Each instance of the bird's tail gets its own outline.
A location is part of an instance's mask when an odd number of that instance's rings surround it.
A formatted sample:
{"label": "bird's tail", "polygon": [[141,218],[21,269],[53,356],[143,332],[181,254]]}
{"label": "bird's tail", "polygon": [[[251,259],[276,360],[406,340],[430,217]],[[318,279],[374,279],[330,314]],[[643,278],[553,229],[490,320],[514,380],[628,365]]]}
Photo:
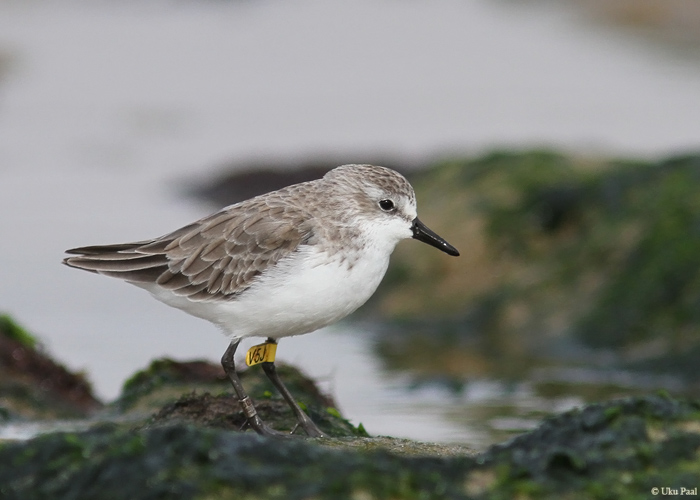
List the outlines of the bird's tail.
{"label": "bird's tail", "polygon": [[122,244],[82,247],[66,250],[67,254],[75,255],[64,259],[63,263],[68,266],[132,282],[152,283],[164,272],[168,269],[168,261],[162,247],[164,243],[156,240]]}

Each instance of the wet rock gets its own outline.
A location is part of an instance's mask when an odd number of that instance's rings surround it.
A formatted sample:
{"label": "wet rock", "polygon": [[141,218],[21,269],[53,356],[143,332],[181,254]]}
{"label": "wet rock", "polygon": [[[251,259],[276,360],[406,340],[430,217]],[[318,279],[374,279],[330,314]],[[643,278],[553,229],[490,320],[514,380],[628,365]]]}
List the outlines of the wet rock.
{"label": "wet rock", "polygon": [[87,416],[102,407],[102,403],[95,398],[89,383],[83,375],[72,373],[41,350],[37,340],[7,315],[0,315],[0,421],[15,418],[33,419],[42,418],[71,418]]}
{"label": "wet rock", "polygon": [[527,498],[556,498],[561,495],[567,498],[646,498],[654,487],[692,485],[700,483],[700,402],[674,399],[663,396],[638,397],[591,405],[550,418],[535,430],[515,438],[506,444],[494,446],[478,458],[479,466],[471,472],[467,479],[468,489],[474,496],[488,498],[487,493],[497,491],[502,495]]}
{"label": "wet rock", "polygon": [[419,498],[420,494],[436,498],[459,498],[464,468],[471,459],[406,458],[380,451],[360,453],[328,448],[303,439],[272,439],[250,434],[180,425],[135,431],[126,431],[104,426],[86,433],[45,435],[26,443],[4,445],[0,450],[0,495],[8,499],[28,498],[69,498],[93,499],[126,498],[132,499],[181,498],[316,499],[361,498]]}
{"label": "wet rock", "polygon": [[632,33],[638,36],[643,36],[659,46],[670,45],[676,50],[680,49],[687,50],[689,54],[695,54],[700,43],[700,5],[696,2],[684,0],[670,0],[663,2],[657,2],[653,0],[585,0],[568,3],[583,14],[607,28],[614,26],[624,33]]}
{"label": "wet rock", "polygon": [[476,455],[447,446],[412,444],[404,440],[357,438],[308,439],[304,438],[277,439],[200,425],[182,424],[127,429],[110,424],[79,433],[51,433],[26,442],[0,443],[0,496],[5,499],[36,498],[129,499],[184,498],[314,499],[362,498],[453,499],[523,498],[542,499],[575,498],[597,499],[618,498],[646,498],[653,487],[668,485],[696,485],[700,480],[700,402],[652,396],[593,405],[550,418],[535,430]]}
{"label": "wet rock", "polygon": [[[374,310],[404,330],[419,330],[422,324],[438,325],[445,342],[435,341],[435,354],[422,357],[436,362],[426,369],[460,377],[487,374],[500,367],[520,367],[519,379],[532,366],[560,361],[568,365],[573,357],[580,365],[593,366],[605,356],[606,368],[673,376],[679,380],[664,387],[673,391],[680,385],[686,394],[700,394],[700,373],[693,364],[700,350],[700,260],[700,154],[681,155],[654,161],[641,161],[575,157],[552,151],[497,151],[474,159],[455,159],[436,164],[413,178],[422,219],[463,252],[459,259],[449,259],[418,245],[398,245],[391,267],[373,302]],[[398,366],[411,364],[397,359],[396,352],[417,353],[425,346],[390,346],[388,364]],[[443,364],[440,355],[449,354],[451,361]],[[404,335],[405,343],[421,337]],[[393,343],[397,336],[389,334],[387,343]]]}
{"label": "wet rock", "polygon": [[[202,426],[233,430],[246,430],[246,420],[221,366],[205,361],[179,362],[166,358],[153,361],[149,367],[133,375],[124,385],[121,396],[110,406],[115,413],[148,417],[147,426],[158,426],[184,422]],[[295,367],[278,363],[277,371],[294,396],[319,427],[330,436],[367,436],[366,432],[360,427],[356,428],[341,416],[330,396],[321,393],[314,382]],[[252,367],[242,371],[239,375],[263,420],[276,429],[291,431],[296,425],[295,416],[259,367]]]}
{"label": "wet rock", "polygon": [[[202,426],[240,431],[247,430],[246,419],[235,397],[231,394],[222,394],[214,396],[209,393],[199,394],[194,393],[183,396],[175,402],[163,407],[148,423],[152,426],[166,425],[175,422],[186,422]],[[345,436],[368,435],[363,430],[354,428],[347,420],[343,419],[335,408],[304,404],[303,406],[309,415],[324,433],[330,436]],[[253,399],[257,412],[263,420],[277,430],[290,431],[296,427],[296,420],[286,402],[280,399]],[[297,430],[298,434],[304,435],[303,430]]]}
{"label": "wet rock", "polygon": [[216,393],[224,392],[229,389],[230,385],[221,366],[202,360],[186,361],[180,362],[166,358],[153,360],[148,367],[135,373],[124,383],[120,396],[110,406],[119,412],[150,413],[157,411],[163,406],[177,400],[182,394],[194,391],[210,391]]}

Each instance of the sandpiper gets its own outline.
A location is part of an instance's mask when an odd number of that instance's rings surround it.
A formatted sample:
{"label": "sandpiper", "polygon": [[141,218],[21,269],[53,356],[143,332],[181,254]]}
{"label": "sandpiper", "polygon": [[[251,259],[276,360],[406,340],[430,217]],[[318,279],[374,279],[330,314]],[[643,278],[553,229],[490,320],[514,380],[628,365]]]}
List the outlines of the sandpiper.
{"label": "sandpiper", "polygon": [[231,341],[221,361],[251,427],[262,435],[287,435],[271,428],[259,417],[236,372],[233,357],[242,338],[254,336],[268,339],[257,351],[249,350],[249,364],[260,362],[266,374],[292,409],[299,423],[309,436],[320,437],[323,433],[298,405],[277,374],[274,363],[274,352],[279,338],[313,332],[352,313],[372,295],[386,272],[391,254],[399,241],[411,237],[433,246],[452,256],[460,255],[455,248],[424,225],[417,217],[414,189],[404,177],[391,169],[369,165],[344,165],[331,170],[321,179],[300,183],[240,202],[158,238],[130,243],[75,248],[67,251],[66,265],[121,279],[149,291],[156,299],[218,325]]}

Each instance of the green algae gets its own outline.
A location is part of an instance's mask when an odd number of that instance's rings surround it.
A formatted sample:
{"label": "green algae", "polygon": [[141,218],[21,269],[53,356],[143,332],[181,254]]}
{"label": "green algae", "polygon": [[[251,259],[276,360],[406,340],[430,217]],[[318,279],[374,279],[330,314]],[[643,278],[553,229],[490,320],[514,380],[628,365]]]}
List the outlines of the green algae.
{"label": "green algae", "polygon": [[[147,417],[147,426],[161,426],[176,423],[188,423],[229,430],[246,430],[246,421],[229,382],[220,366],[204,361],[179,362],[165,358],[152,361],[148,367],[137,372],[125,382],[122,392],[117,400],[111,404],[111,410],[118,414],[141,415]],[[341,415],[332,399],[319,391],[315,383],[296,368],[282,363],[277,363],[277,371],[302,408],[328,436],[368,436],[363,427],[355,426]],[[290,430],[296,427],[297,421],[290,409],[266,376],[260,367],[251,367],[238,374],[263,420],[278,430]]]}
{"label": "green algae", "polygon": [[100,408],[101,404],[92,393],[92,389],[84,374],[71,372],[66,367],[52,359],[34,336],[8,315],[0,315],[0,420],[48,418],[68,418],[83,417]]}
{"label": "green algae", "polygon": [[0,444],[0,497],[10,499],[29,498],[134,499],[181,498],[320,499],[393,498],[420,499],[466,499],[647,498],[652,487],[695,485],[700,479],[700,402],[659,395],[625,399],[590,405],[549,418],[536,429],[476,455],[465,449],[385,438],[281,439],[184,424],[128,429],[111,424],[98,426],[86,432],[49,434],[24,442]]}
{"label": "green algae", "polygon": [[[0,448],[0,493],[5,498],[22,498],[23,494],[31,493],[33,498],[71,498],[92,499],[128,498],[135,499],[180,498],[268,498],[272,499],[335,498],[353,498],[358,491],[370,492],[373,498],[459,498],[460,462],[429,458],[404,458],[381,452],[364,454],[330,449],[299,439],[277,440],[250,434],[243,434],[181,425],[130,432],[103,426],[87,433],[45,435],[25,444],[7,444]],[[27,448],[35,451],[27,458]]]}
{"label": "green algae", "polygon": [[592,405],[550,418],[534,431],[515,438],[507,444],[494,446],[484,454],[480,470],[496,470],[494,485],[502,497],[519,494],[525,498],[555,498],[560,495],[570,498],[647,498],[652,487],[692,484],[700,479],[700,404],[696,401],[679,400],[661,396],[650,396],[642,398],[632,398]]}
{"label": "green algae", "polygon": [[0,334],[18,342],[25,347],[32,349],[36,349],[38,346],[38,341],[32,334],[18,323],[8,314],[0,314]]}
{"label": "green algae", "polygon": [[218,393],[225,392],[230,388],[230,384],[226,378],[221,367],[205,361],[198,360],[194,361],[180,362],[167,358],[161,358],[152,361],[148,367],[135,373],[124,382],[120,396],[110,405],[119,412],[152,412],[160,409],[163,405],[177,400],[182,394],[197,390]]}
{"label": "green algae", "polygon": [[[455,159],[437,163],[413,178],[422,216],[463,253],[458,259],[450,259],[408,243],[397,248],[386,280],[373,304],[378,311],[405,329],[423,321],[444,332],[443,337],[470,339],[482,336],[483,357],[448,364],[445,373],[459,375],[459,366],[484,367],[487,373],[494,354],[509,361],[501,364],[526,368],[537,358],[555,356],[561,341],[589,348],[615,350],[618,367],[643,370],[648,366],[657,372],[677,374],[691,384],[699,378],[692,362],[700,351],[700,155],[683,155],[655,161],[606,160],[569,156],[548,150],[521,151],[497,151],[474,159]],[[419,346],[406,352],[421,352]]]}

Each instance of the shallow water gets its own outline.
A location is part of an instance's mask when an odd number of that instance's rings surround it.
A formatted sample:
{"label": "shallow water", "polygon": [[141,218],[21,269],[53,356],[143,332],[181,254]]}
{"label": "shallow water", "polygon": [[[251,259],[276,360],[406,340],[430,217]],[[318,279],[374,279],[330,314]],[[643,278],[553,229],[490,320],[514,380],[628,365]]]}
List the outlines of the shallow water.
{"label": "shallow water", "polygon": [[[650,47],[638,40],[588,26],[562,7],[485,1],[412,2],[372,1],[207,2],[11,1],[0,2],[0,277],[0,306],[44,340],[50,352],[73,369],[86,370],[101,398],[114,399],[124,378],[156,357],[219,359],[227,343],[213,327],[154,301],[139,289],[60,266],[63,250],[74,246],[145,239],[179,227],[210,210],[178,194],[185,183],[214,174],[223,162],[261,158],[303,158],[317,154],[352,155],[360,162],[381,155],[411,162],[449,152],[474,152],[501,145],[549,145],[573,150],[650,156],[698,146],[700,134],[700,67],[667,49]],[[408,379],[382,371],[371,351],[371,336],[350,325],[282,342],[279,359],[298,363],[312,375],[328,377],[339,405],[354,423],[362,422],[370,433],[484,444],[496,438],[491,425],[479,425],[485,414],[510,418],[504,407],[533,405],[545,411],[577,405],[579,399],[544,401],[532,397],[526,384],[514,390],[488,380],[473,383],[472,393],[456,398],[438,387],[407,392]],[[502,429],[518,423],[504,420]]]}

